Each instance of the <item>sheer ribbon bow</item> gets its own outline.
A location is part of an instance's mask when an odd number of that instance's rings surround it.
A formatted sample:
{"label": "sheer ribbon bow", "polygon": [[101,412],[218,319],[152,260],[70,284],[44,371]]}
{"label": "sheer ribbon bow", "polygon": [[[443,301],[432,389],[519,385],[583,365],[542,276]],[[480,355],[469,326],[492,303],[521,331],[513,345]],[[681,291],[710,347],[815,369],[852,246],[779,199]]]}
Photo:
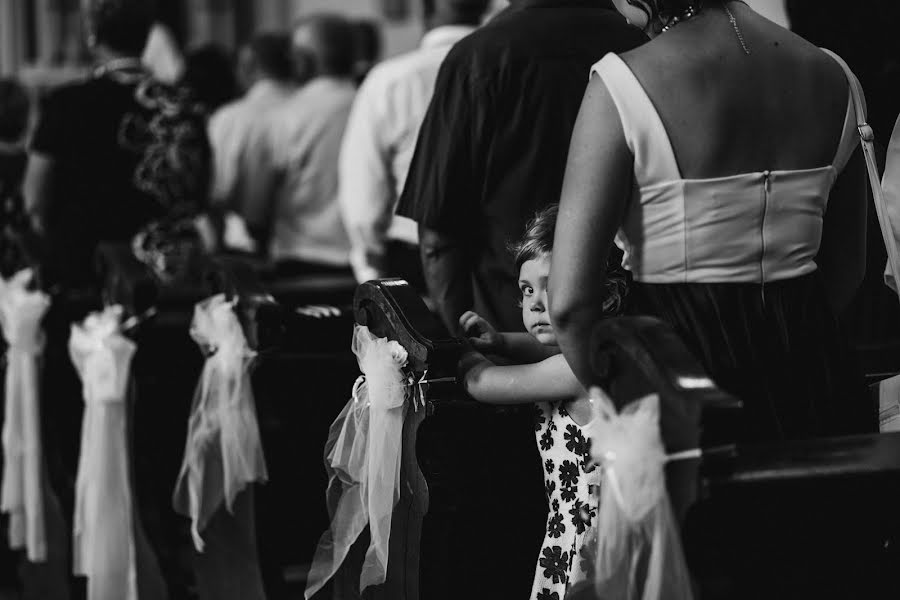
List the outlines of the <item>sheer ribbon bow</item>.
{"label": "sheer ribbon bow", "polygon": [[659,430],[659,398],[655,394],[632,402],[619,413],[609,398],[595,388],[592,393],[594,419],[584,428],[591,441],[591,452],[595,461],[602,466],[603,476],[596,534],[595,581],[597,597],[631,600],[689,600],[693,597],[690,578],[680,543],[678,529],[666,490],[664,468],[666,461],[678,458],[694,458],[700,453],[695,450],[673,456],[666,456]]}
{"label": "sheer ribbon bow", "polygon": [[326,445],[326,469],[329,474],[327,501],[332,520],[329,531],[324,533],[318,545],[308,579],[306,598],[312,597],[335,573],[345,558],[351,546],[368,524],[371,540],[365,556],[360,579],[360,592],[369,586],[384,583],[387,573],[392,511],[399,497],[400,466],[403,425],[411,388],[402,370],[407,361],[407,351],[397,342],[374,336],[365,326],[355,326],[352,347],[363,375],[354,384],[352,397],[331,427]]}
{"label": "sheer ribbon bow", "polygon": [[26,268],[7,280],[0,277],[0,328],[8,346],[5,385],[5,411],[2,435],[3,451],[3,475],[0,487],[0,511],[9,514],[8,530],[10,547],[14,549],[25,548],[29,562],[44,562],[47,558],[47,549],[42,486],[42,454],[39,397],[39,359],[43,349],[44,338],[40,323],[50,304],[49,296],[39,291],[32,291],[27,288],[32,279],[32,271]]}
{"label": "sheer ribbon bow", "polygon": [[204,545],[200,533],[223,502],[230,512],[236,495],[253,481],[267,481],[267,471],[261,443],[249,373],[250,366],[256,354],[249,347],[238,319],[233,310],[233,305],[221,293],[196,305],[190,335],[208,354],[197,389],[190,419],[183,463],[174,492],[174,506],[178,511],[191,517],[193,538],[196,549],[202,552]]}
{"label": "sheer ribbon bow", "polygon": [[126,438],[127,422],[126,394],[131,360],[135,351],[135,344],[122,335],[120,326],[122,311],[121,306],[112,306],[89,315],[81,325],[73,324],[69,345],[70,356],[82,380],[85,408],[82,425],[81,447],[76,484],[76,498],[73,539],[73,573],[88,577],[88,600],[137,600],[135,546],[132,518],[133,507],[130,484],[128,443]]}

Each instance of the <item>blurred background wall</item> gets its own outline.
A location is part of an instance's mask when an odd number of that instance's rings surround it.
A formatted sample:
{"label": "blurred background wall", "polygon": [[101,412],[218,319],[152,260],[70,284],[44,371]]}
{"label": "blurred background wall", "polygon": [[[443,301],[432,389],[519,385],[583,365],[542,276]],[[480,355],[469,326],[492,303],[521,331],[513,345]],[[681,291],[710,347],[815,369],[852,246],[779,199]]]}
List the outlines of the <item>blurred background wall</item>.
{"label": "blurred background wall", "polygon": [[[339,12],[349,16],[372,19],[382,27],[383,57],[392,56],[415,47],[422,33],[419,17],[421,9],[420,0],[158,0],[160,20],[170,29],[181,46],[187,48],[208,42],[217,42],[231,48],[246,40],[256,31],[286,29],[300,16],[321,11]],[[0,76],[18,74],[27,78],[65,78],[75,69],[86,64],[87,60],[79,11],[79,0],[0,0]],[[498,9],[506,4],[505,0],[495,0]]]}

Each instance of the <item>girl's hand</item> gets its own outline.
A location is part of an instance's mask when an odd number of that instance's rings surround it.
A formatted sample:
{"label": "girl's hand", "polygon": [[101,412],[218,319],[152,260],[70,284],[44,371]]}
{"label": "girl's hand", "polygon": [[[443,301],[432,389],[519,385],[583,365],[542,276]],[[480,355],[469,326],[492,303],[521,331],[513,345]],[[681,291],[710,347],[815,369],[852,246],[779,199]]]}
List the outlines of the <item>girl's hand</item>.
{"label": "girl's hand", "polygon": [[459,317],[459,323],[461,328],[474,348],[481,352],[502,353],[504,346],[504,341],[502,335],[496,331],[494,327],[479,315],[473,311],[468,311]]}

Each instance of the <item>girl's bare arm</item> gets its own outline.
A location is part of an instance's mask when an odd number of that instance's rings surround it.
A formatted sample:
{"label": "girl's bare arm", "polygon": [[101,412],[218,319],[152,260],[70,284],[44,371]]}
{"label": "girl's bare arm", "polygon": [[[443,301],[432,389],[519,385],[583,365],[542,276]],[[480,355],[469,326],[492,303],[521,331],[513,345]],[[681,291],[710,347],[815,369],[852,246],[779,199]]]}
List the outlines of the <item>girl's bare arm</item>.
{"label": "girl's bare arm", "polygon": [[582,395],[586,392],[574,375],[563,355],[558,354],[535,363],[518,365],[497,365],[478,352],[473,350],[463,355],[459,365],[460,379],[467,393],[479,401],[492,404],[516,404],[566,400]]}

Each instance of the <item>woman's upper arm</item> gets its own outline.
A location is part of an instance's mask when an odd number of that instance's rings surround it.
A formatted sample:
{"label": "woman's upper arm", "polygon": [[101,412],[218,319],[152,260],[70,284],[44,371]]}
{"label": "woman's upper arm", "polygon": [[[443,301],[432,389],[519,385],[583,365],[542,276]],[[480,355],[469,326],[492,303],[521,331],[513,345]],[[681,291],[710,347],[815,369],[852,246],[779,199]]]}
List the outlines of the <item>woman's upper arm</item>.
{"label": "woman's upper arm", "polygon": [[551,267],[551,312],[557,325],[565,325],[569,318],[584,306],[594,306],[600,311],[605,292],[605,275],[607,255],[622,218],[631,191],[633,158],[627,144],[617,108],[602,79],[596,75],[588,85],[572,135],[561,196]]}

